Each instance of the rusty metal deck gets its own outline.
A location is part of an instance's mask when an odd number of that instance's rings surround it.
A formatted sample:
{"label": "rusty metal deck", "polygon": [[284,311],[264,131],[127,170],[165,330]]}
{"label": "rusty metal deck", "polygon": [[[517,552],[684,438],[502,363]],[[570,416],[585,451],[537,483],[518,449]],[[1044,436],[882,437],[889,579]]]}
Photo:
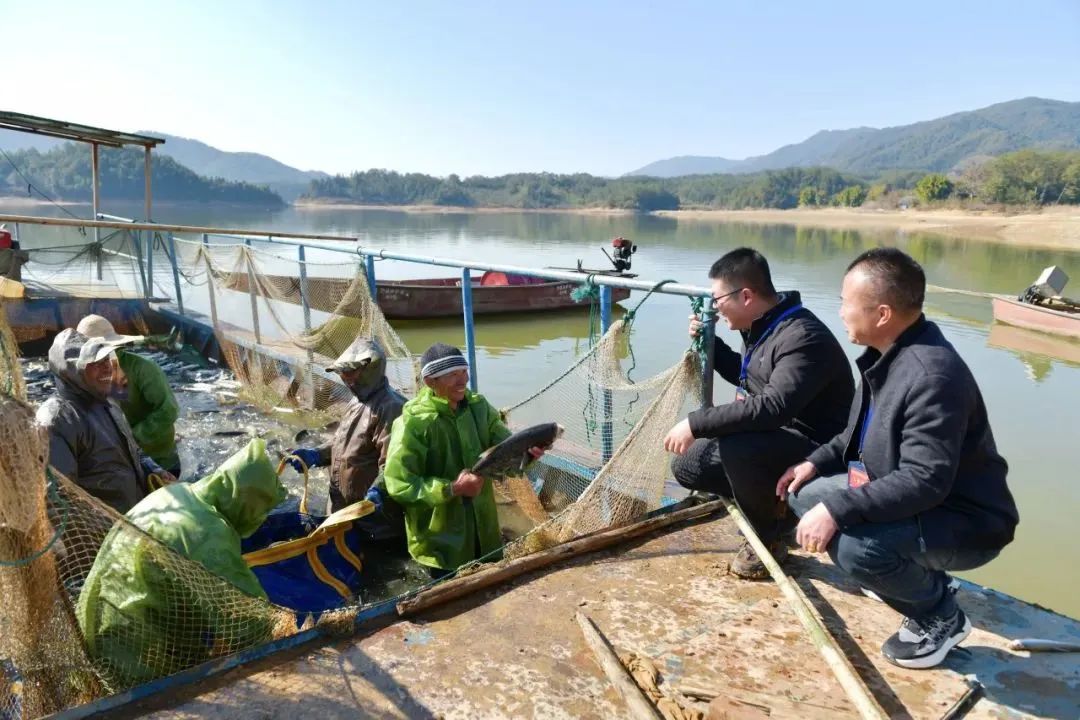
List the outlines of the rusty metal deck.
{"label": "rusty metal deck", "polygon": [[[243,672],[196,697],[165,699],[175,706],[157,713],[160,718],[416,718],[599,718],[626,717],[626,710],[587,650],[574,617],[578,610],[588,613],[619,651],[632,650],[650,657],[661,671],[664,688],[690,684],[766,705],[773,699],[772,717],[826,718],[853,716],[851,705],[773,583],[739,581],[725,572],[739,541],[731,519],[722,517],[558,565],[436,610],[421,619],[403,621],[277,664]],[[1015,636],[1080,640],[1079,622],[966,583],[959,600],[976,628],[959,651],[952,652],[943,667],[927,671],[905,670],[888,664],[880,655],[879,644],[898,627],[899,617],[886,606],[866,598],[827,561],[795,552],[788,567],[886,711],[895,717],[937,718],[965,692],[964,675],[975,676],[987,689],[967,718],[1080,717],[1080,660],[1077,655],[1013,653],[1005,645]]]}

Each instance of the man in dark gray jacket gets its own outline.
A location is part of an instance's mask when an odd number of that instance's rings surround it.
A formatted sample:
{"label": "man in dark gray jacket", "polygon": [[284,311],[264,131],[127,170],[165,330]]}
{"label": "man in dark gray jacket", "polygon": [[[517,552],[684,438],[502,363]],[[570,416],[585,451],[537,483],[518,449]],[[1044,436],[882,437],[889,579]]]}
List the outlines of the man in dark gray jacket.
{"label": "man in dark gray jacket", "polygon": [[936,325],[922,315],[926,278],[917,262],[897,249],[881,248],[864,252],[849,267],[843,282],[841,316],[852,342],[869,347],[856,363],[863,379],[845,430],[780,476],[776,489],[800,517],[796,540],[810,552],[828,552],[834,563],[904,616],[900,629],[883,644],[882,652],[892,663],[909,668],[934,667],[970,632],[971,624],[957,604],[945,570],[970,570],[991,561],[1012,539],[1019,514],[1006,482],[1007,464],[997,451],[982,396],[969,369]]}
{"label": "man in dark gray jacket", "polygon": [[58,333],[49,351],[49,364],[55,378],[56,393],[42,404],[37,413],[37,422],[48,430],[50,442],[49,464],[72,481],[122,514],[127,512],[147,494],[147,475],[155,473],[166,483],[176,480],[141,452],[120,407],[110,396],[113,379],[113,351],[122,344],[99,338],[87,338],[71,328]]}
{"label": "man in dark gray jacket", "polygon": [[[343,413],[332,441],[318,448],[299,448],[287,451],[311,467],[329,466],[331,512],[368,498],[382,505],[386,499],[379,491],[372,492],[372,488],[385,464],[392,424],[401,414],[405,399],[389,385],[386,375],[386,357],[378,341],[360,336],[326,370],[339,373],[343,382],[355,395]],[[293,467],[300,471],[302,467],[293,460]]]}
{"label": "man in dark gray jacket", "polygon": [[[778,505],[774,490],[777,475],[843,429],[855,388],[849,363],[837,339],[811,311],[803,307],[798,292],[776,293],[766,259],[754,249],[740,248],[723,255],[710,269],[714,307],[731,328],[740,332],[745,346],[741,356],[717,337],[715,344],[715,368],[735,389],[734,401],[696,411],[671,429],[664,441],[664,448],[679,455],[672,464],[673,475],[684,487],[733,497],[778,561],[783,561],[787,548],[779,537],[785,526],[778,519]],[[767,578],[767,569],[746,542],[731,563],[731,573],[749,579]],[[700,324],[691,318],[691,336],[700,331]]]}

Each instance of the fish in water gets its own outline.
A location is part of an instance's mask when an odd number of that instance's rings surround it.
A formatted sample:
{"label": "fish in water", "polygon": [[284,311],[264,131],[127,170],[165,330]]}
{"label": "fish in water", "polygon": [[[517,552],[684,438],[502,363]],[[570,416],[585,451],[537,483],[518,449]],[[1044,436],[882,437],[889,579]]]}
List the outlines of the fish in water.
{"label": "fish in water", "polygon": [[528,450],[533,447],[550,448],[555,441],[563,432],[563,427],[556,422],[535,425],[516,432],[505,440],[486,451],[471,468],[471,472],[484,478],[499,478],[523,473],[525,468],[533,459]]}

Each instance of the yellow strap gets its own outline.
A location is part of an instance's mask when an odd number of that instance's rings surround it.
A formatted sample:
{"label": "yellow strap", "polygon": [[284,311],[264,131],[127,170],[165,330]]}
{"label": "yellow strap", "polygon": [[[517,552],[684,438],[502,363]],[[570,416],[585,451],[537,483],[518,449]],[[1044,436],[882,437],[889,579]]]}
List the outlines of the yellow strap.
{"label": "yellow strap", "polygon": [[288,465],[290,460],[294,459],[299,463],[302,468],[302,473],[304,484],[302,497],[300,503],[299,509],[301,513],[308,514],[308,506],[307,502],[308,498],[309,469],[306,463],[299,457],[295,455],[286,455],[280,462],[276,470],[278,477],[283,472],[284,468]]}
{"label": "yellow strap", "polygon": [[359,572],[363,572],[363,565],[361,559],[350,549],[345,541],[344,534],[344,529],[333,536],[335,546],[341,556],[355,568]]}
{"label": "yellow strap", "polygon": [[349,588],[343,583],[331,575],[323,564],[317,553],[317,547],[312,547],[307,552],[308,561],[317,578],[326,584],[334,588],[343,598],[347,600],[351,599],[352,595]]}

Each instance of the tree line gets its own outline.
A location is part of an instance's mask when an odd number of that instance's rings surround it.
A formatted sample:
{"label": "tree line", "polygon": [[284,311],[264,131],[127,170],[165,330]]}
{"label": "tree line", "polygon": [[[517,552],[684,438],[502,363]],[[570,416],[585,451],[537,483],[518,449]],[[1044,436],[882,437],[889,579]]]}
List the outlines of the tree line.
{"label": "tree line", "polygon": [[[57,200],[88,201],[92,200],[91,148],[84,144],[66,143],[45,153],[32,149],[6,153],[9,161],[0,156],[0,194],[32,195],[31,184],[39,191]],[[151,166],[152,193],[155,200],[183,202],[219,202],[273,206],[284,204],[278,195],[264,186],[215,178],[201,177],[169,156],[153,154]],[[140,148],[113,148],[101,147],[99,151],[100,196],[112,200],[141,200],[144,195],[144,151]]]}
{"label": "tree line", "polygon": [[[747,174],[715,174],[668,178],[634,177],[606,178],[586,174],[518,173],[494,177],[450,175],[444,178],[418,173],[371,170],[313,180],[303,199],[377,205],[420,205],[521,208],[525,209],[595,207],[635,210],[645,212],[693,207],[723,209],[821,207],[858,207],[868,203],[888,207],[947,202],[1019,205],[1080,204],[1080,151],[1024,150],[968,163],[961,171],[948,174],[893,170],[871,178],[819,167],[773,170]],[[11,163],[0,162],[0,194],[28,194],[28,182],[55,199],[79,201],[91,200],[90,150],[84,146],[68,143],[45,153],[29,150],[8,153]],[[168,156],[154,154],[152,166],[153,196],[163,201],[220,202],[281,206],[282,198],[265,186],[200,176]],[[103,198],[138,200],[143,196],[143,152],[138,148],[100,149],[101,190]]]}
{"label": "tree line", "polygon": [[600,207],[652,211],[696,207],[721,209],[821,207],[858,207],[870,202],[883,206],[926,205],[953,198],[991,204],[1036,205],[1080,202],[1080,151],[1047,151],[1025,150],[970,163],[963,171],[949,175],[912,170],[892,170],[871,178],[824,168],[792,168],[747,174],[719,174],[665,178],[633,177],[605,178],[584,174],[520,173],[493,177],[452,175],[442,178],[416,173],[404,174],[386,170],[372,170],[314,180],[303,198],[377,205],[433,205],[470,207],[555,208]]}

